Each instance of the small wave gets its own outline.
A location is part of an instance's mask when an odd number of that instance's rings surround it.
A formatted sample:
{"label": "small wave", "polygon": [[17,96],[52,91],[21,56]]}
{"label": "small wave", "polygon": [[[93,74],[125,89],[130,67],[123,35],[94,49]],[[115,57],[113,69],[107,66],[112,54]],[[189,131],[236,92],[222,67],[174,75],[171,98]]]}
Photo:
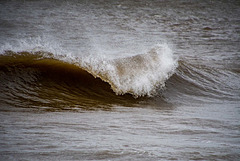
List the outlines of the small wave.
{"label": "small wave", "polygon": [[167,97],[170,102],[180,104],[189,104],[201,103],[199,104],[214,103],[230,102],[232,103],[239,102],[240,98],[239,97],[239,91],[240,87],[239,80],[239,75],[235,73],[230,69],[217,67],[213,65],[208,65],[197,62],[194,63],[194,61],[190,62],[184,59],[179,61],[179,66],[176,71],[173,75],[168,81],[166,86],[167,86],[165,93],[165,97]]}

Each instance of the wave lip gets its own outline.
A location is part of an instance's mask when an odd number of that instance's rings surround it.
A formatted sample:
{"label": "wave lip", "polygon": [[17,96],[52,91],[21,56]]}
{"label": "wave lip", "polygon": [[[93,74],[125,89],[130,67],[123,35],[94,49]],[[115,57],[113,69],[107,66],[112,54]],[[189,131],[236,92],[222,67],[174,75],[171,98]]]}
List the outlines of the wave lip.
{"label": "wave lip", "polygon": [[80,66],[84,68],[95,77],[101,78],[103,81],[108,82],[111,86],[112,90],[118,95],[122,95],[127,93],[131,94],[135,97],[148,96],[152,96],[156,94],[156,90],[165,86],[165,81],[174,73],[177,66],[177,61],[167,44],[159,44],[146,53],[130,57],[110,60],[97,60],[94,58],[90,57],[81,62]]}

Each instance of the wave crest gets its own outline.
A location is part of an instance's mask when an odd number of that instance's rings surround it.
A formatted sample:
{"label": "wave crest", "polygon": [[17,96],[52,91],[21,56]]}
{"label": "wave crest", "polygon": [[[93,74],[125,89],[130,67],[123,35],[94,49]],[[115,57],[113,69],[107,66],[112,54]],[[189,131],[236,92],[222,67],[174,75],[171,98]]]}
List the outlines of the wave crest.
{"label": "wave crest", "polygon": [[[147,53],[129,57],[114,59],[109,59],[99,55],[89,56],[84,58],[80,57],[75,58],[65,55],[66,56],[55,55],[51,53],[47,52],[40,51],[36,52],[20,52],[6,51],[5,54],[1,55],[0,67],[7,68],[10,66],[15,66],[15,68],[18,63],[21,68],[29,67],[33,69],[40,69],[42,73],[47,73],[49,72],[54,74],[59,68],[62,71],[76,71],[80,71],[81,75],[84,73],[90,73],[94,78],[99,78],[103,81],[108,83],[111,87],[110,87],[117,95],[132,94],[135,98],[145,96],[155,96],[157,89],[165,87],[165,81],[174,73],[177,66],[177,60],[175,59],[171,50],[167,44],[162,44],[154,47],[150,50]],[[79,80],[79,82],[73,82],[82,84],[82,80]],[[79,75],[79,72],[75,73]],[[52,72],[49,70],[53,70]],[[86,79],[85,77],[82,79]]]}

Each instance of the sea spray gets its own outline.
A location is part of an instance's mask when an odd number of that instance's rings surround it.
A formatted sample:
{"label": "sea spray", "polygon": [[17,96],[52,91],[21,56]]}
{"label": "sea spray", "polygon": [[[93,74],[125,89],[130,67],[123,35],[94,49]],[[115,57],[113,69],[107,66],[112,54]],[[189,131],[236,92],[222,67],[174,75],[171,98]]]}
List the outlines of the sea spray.
{"label": "sea spray", "polygon": [[2,54],[6,52],[4,51],[21,52],[26,52],[33,53],[41,51],[44,53],[45,52],[54,54],[55,56],[62,55],[66,55],[67,52],[69,56],[71,54],[61,47],[61,43],[60,43],[54,38],[50,36],[38,36],[36,37],[32,37],[17,39],[12,41],[6,42],[0,47],[0,54]]}

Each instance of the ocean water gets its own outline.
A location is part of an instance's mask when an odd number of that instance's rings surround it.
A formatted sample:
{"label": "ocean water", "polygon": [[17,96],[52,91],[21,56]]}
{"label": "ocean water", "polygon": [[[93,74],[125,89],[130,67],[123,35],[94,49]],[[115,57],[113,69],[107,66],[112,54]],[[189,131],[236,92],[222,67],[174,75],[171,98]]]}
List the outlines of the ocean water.
{"label": "ocean water", "polygon": [[124,0],[120,1],[100,0],[64,0],[60,1],[52,0],[20,0],[4,1],[0,1],[0,160],[239,160],[240,156],[240,19],[240,3],[236,0],[203,1],[205,0],[193,1],[184,0],[176,1],[160,0],[142,1]]}

